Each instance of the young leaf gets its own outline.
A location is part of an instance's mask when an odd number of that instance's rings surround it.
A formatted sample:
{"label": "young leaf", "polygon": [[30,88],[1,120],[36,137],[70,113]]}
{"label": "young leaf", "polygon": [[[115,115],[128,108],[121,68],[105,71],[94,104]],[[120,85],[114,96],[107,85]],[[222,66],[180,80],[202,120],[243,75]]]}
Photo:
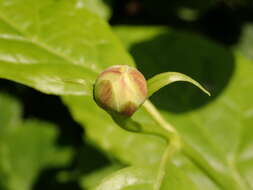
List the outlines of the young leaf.
{"label": "young leaf", "polygon": [[163,73],[155,75],[155,76],[148,80],[148,94],[149,98],[151,96],[157,91],[161,88],[165,86],[174,82],[181,81],[188,82],[193,84],[196,86],[208,95],[210,96],[210,93],[203,87],[199,83],[188,76],[181,73],[173,72],[165,72],[167,73]]}

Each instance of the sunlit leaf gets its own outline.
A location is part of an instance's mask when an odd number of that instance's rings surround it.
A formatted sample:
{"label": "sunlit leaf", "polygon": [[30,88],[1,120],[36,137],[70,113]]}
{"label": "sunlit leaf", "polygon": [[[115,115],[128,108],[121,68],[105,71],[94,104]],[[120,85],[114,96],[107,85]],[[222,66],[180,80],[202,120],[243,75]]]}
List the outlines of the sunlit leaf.
{"label": "sunlit leaf", "polygon": [[49,0],[37,1],[31,0],[0,0],[0,77],[18,82],[29,86],[46,93],[55,94],[64,94],[87,95],[92,93],[92,85],[98,73],[110,65],[123,64],[134,65],[131,57],[127,54],[118,40],[111,31],[107,23],[101,18],[94,13],[93,9],[89,5],[95,3],[88,0],[59,0],[61,1]]}

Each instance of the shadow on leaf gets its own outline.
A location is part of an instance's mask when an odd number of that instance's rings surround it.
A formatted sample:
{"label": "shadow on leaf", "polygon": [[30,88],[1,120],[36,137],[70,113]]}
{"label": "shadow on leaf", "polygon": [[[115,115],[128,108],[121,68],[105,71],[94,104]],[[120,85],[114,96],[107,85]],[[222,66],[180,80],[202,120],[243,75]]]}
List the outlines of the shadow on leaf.
{"label": "shadow on leaf", "polygon": [[224,89],[229,82],[230,79],[233,74],[235,65],[234,60],[233,53],[224,47],[195,35],[192,35],[177,31],[173,32],[171,31],[159,35],[150,40],[139,43],[131,46],[130,51],[136,62],[137,66],[147,79],[159,73],[169,71],[181,72],[191,77],[199,82],[207,88],[211,92],[212,96],[208,97],[197,89],[191,85],[183,83],[176,83],[162,89],[151,97],[152,102],[160,108],[168,111],[177,113],[189,111],[200,107],[215,99]]}

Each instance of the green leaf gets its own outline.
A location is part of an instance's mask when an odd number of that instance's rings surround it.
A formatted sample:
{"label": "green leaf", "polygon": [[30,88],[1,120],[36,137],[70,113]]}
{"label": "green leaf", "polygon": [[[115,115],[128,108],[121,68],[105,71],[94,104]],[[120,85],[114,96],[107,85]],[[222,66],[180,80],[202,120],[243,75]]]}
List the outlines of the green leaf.
{"label": "green leaf", "polygon": [[119,164],[113,164],[111,165],[96,171],[87,176],[85,176],[80,179],[80,183],[83,189],[91,189],[95,187],[100,184],[103,179],[107,176],[111,175],[114,172],[122,168],[123,166]]}
{"label": "green leaf", "polygon": [[252,125],[252,115],[247,114],[252,110],[251,97],[253,93],[252,89],[253,85],[253,80],[248,77],[252,71],[253,67],[252,63],[243,57],[237,55],[237,69],[227,89],[215,102],[201,109],[185,114],[180,115],[164,113],[177,128],[180,133],[183,137],[187,145],[184,150],[186,154],[203,167],[203,170],[207,171],[210,176],[224,189],[250,189],[252,186],[252,182],[248,180],[249,177],[247,171],[242,171],[241,166],[246,161],[250,169],[253,164],[252,155],[245,160],[243,157],[244,151],[248,152],[248,148],[253,146],[251,127]]}
{"label": "green leaf", "polygon": [[92,4],[90,0],[63,0],[59,1],[51,0],[15,0],[10,2],[9,0],[0,0],[0,77],[18,82],[29,86],[46,93],[53,94],[60,94],[91,95],[92,91],[92,85],[98,74],[106,67],[117,64],[124,64],[133,65],[132,59],[125,51],[119,41],[111,31],[107,23],[93,12],[89,5]]}
{"label": "green leaf", "polygon": [[152,38],[156,36],[164,33],[168,33],[168,29],[164,27],[145,27],[145,31],[142,26],[129,27],[127,26],[119,26],[117,27],[113,27],[113,31],[119,36],[122,43],[123,43],[126,48],[131,48],[132,45],[136,43],[139,43]]}
{"label": "green leaf", "polygon": [[253,41],[253,26],[252,24],[248,24],[244,26],[243,25],[243,29],[242,31],[243,35],[242,35],[238,45],[236,45],[235,49],[239,50],[242,54],[248,58],[248,59],[253,60],[253,45],[252,47]]}
{"label": "green leaf", "polygon": [[[91,98],[87,96],[63,96],[63,101],[69,109],[74,119],[78,122],[83,126],[85,126],[85,130],[87,137],[98,145],[108,154],[112,154],[117,157],[124,162],[133,164],[134,163],[139,165],[148,163],[153,164],[159,162],[161,156],[166,144],[164,140],[155,136],[149,135],[145,135],[138,133],[133,133],[125,130],[119,127],[112,119],[109,114],[97,106],[95,102]],[[146,110],[140,109],[134,116],[143,124],[148,126],[151,125],[156,125],[153,120],[148,117],[144,114]]]}
{"label": "green leaf", "polygon": [[[137,65],[148,77],[165,70],[170,70],[185,73],[209,87],[213,95],[209,100],[189,85],[177,84],[162,89],[152,99],[162,111],[163,116],[175,126],[184,141],[183,149],[179,156],[173,159],[173,163],[176,163],[176,170],[183,170],[188,179],[195,185],[198,190],[206,189],[215,190],[221,189],[234,190],[248,190],[252,188],[252,173],[253,159],[252,148],[253,144],[252,137],[252,113],[253,79],[250,77],[253,69],[253,64],[244,57],[237,53],[233,53],[226,49],[214,43],[196,36],[169,30],[166,35],[163,29],[150,37],[136,38],[138,43],[128,44],[130,51],[137,61]],[[87,131],[87,136],[104,150],[126,163],[134,165],[149,165],[153,163],[159,163],[162,154],[166,146],[165,142],[156,137],[124,131],[112,122],[111,118],[88,98],[71,96],[62,98],[68,106],[76,121],[83,125]],[[144,110],[140,109],[132,118],[146,125],[156,125]],[[127,34],[127,27],[122,27],[123,33]],[[136,34],[141,30],[138,26]],[[134,26],[128,31],[134,31]],[[145,33],[145,27],[142,27],[143,33]]]}
{"label": "green leaf", "polygon": [[148,86],[148,97],[152,96],[153,94],[161,88],[165,86],[174,82],[181,81],[192,83],[204,92],[210,96],[210,93],[196,81],[184,74],[175,72],[165,72],[167,73],[163,73],[155,75],[155,76],[148,80],[147,84]]}
{"label": "green leaf", "polygon": [[[213,100],[214,101],[203,107],[199,107],[204,104],[199,97],[195,97],[191,103],[193,92],[189,93],[186,88],[181,88],[162,89],[162,93],[157,93],[156,99],[162,103],[158,106],[163,110],[164,117],[175,126],[184,140],[185,144],[183,152],[188,157],[202,169],[204,173],[222,189],[248,189],[252,188],[252,182],[248,179],[253,175],[249,172],[252,167],[252,155],[248,154],[246,161],[242,156],[242,152],[248,152],[248,148],[252,146],[252,131],[251,127],[252,123],[252,114],[245,114],[250,112],[252,107],[253,81],[250,76],[253,69],[252,63],[244,57],[237,53],[232,56],[228,51],[209,41],[204,40],[194,36],[181,33],[173,34],[170,30],[167,35],[163,34],[137,44],[133,44],[130,50],[137,61],[137,65],[141,66],[150,75],[158,68],[157,63],[164,69],[169,68],[182,73],[184,69],[188,71],[188,75],[192,76],[196,75],[197,81],[202,81],[206,78],[207,86],[215,86],[212,91],[214,95]],[[181,103],[191,108],[191,112],[182,112],[182,110],[180,115],[172,106],[165,106],[174,103],[180,108],[179,102],[181,96]],[[160,54],[156,56],[158,43],[163,48],[159,48]],[[223,83],[224,86],[229,81],[224,92],[224,87],[217,85]],[[169,92],[173,91],[178,96],[170,96]],[[233,72],[227,73],[230,68],[237,68]],[[201,55],[202,59],[197,60],[196,57]],[[142,65],[138,64],[138,60],[142,60]],[[244,169],[246,163],[248,169]],[[201,72],[197,69],[202,68]],[[143,60],[148,60],[146,63]]]}
{"label": "green leaf", "polygon": [[[196,168],[197,172],[190,168],[184,173],[191,183],[199,189],[203,189],[203,182],[198,180],[198,176],[204,177],[208,184],[214,184],[218,189],[241,190],[247,190],[253,187],[252,180],[252,103],[251,98],[253,94],[252,89],[253,82],[250,76],[253,69],[253,63],[242,56],[231,52],[219,45],[194,35],[161,29],[144,37],[137,37],[138,43],[134,42],[135,37],[131,37],[132,42],[128,44],[129,50],[135,58],[139,69],[148,77],[168,70],[185,73],[208,87],[214,95],[211,99],[207,99],[193,88],[181,85],[177,87],[172,85],[168,88],[164,88],[152,97],[152,101],[158,106],[167,120],[172,122],[179,132],[184,142],[183,150],[180,156],[184,157]],[[101,18],[87,8],[78,6],[77,1],[63,0],[59,1],[49,0],[42,1],[26,0],[1,0],[0,8],[0,77],[8,79],[25,84],[46,93],[83,95],[92,93],[92,85],[98,73],[106,67],[115,64],[126,64],[133,65],[133,61],[124,50],[107,25]],[[64,101],[77,121],[86,127],[88,137],[98,144],[101,148],[126,163],[137,165],[148,165],[152,163],[159,163],[166,144],[163,140],[157,137],[140,134],[133,134],[118,127],[105,112],[98,108],[90,97],[65,96]],[[20,154],[21,148],[16,153],[16,147],[26,142],[30,147],[33,143],[29,142],[30,138],[16,139],[15,133],[30,134],[28,131],[24,132],[21,128],[2,139],[8,143],[0,147],[5,155],[0,157],[4,162],[12,160],[16,156],[6,159],[5,149],[10,150],[12,154]],[[18,179],[11,177],[10,165],[12,164],[3,164],[4,171],[1,175],[5,179],[9,178],[13,182],[6,181],[12,189],[19,186],[19,190],[29,188],[33,174],[25,179],[21,171]],[[147,126],[156,126],[145,110],[141,109],[134,115],[135,119]],[[172,174],[179,172],[185,165],[175,164],[175,170],[171,169]],[[145,28],[138,27],[138,34],[145,32]],[[36,134],[50,135],[52,133],[40,131]],[[40,167],[34,166],[34,173],[38,171]],[[148,172],[143,172],[145,178],[149,176]],[[27,150],[27,155],[34,153]],[[178,163],[177,157],[173,162]],[[47,165],[47,161],[40,162]],[[126,35],[128,30],[124,27]],[[132,27],[129,31],[135,31]],[[166,179],[162,183],[166,185]],[[172,186],[173,182],[167,185]],[[186,185],[180,188],[185,189]]]}
{"label": "green leaf", "polygon": [[1,93],[0,94],[0,123],[1,121],[0,130],[0,139],[2,138],[11,131],[14,130],[15,130],[16,127],[20,125],[21,121],[20,114],[21,116],[21,107],[18,101],[15,99],[5,94]]}
{"label": "green leaf", "polygon": [[129,167],[118,171],[110,176],[109,176],[103,180],[101,184],[94,188],[96,190],[131,190],[138,190],[152,190],[152,185],[154,181],[155,175],[155,171],[148,168],[136,167]]}
{"label": "green leaf", "polygon": [[[160,90],[159,93],[153,95],[151,99],[156,105],[163,109],[168,109],[174,112],[179,112],[189,111],[204,105],[211,100],[213,100],[221,93],[228,83],[230,78],[234,71],[234,58],[232,52],[228,51],[220,45],[192,34],[176,31],[169,29],[165,32],[166,28],[155,27],[156,35],[147,35],[141,39],[139,37],[135,43],[134,38],[130,41],[132,45],[128,44],[130,53],[134,56],[138,69],[143,73],[146,78],[150,78],[155,75],[165,72],[179,72],[191,77],[192,78],[197,81],[210,91],[212,96],[208,97],[197,90],[190,85],[186,84],[173,84]],[[137,27],[134,33],[135,27],[128,27],[122,26],[120,27],[116,27],[116,31],[120,38],[124,41],[128,38],[123,35],[131,32],[131,34],[140,33],[141,27]],[[178,96],[178,91],[183,90],[185,96]],[[145,34],[146,27],[142,27],[142,30]],[[165,104],[163,101],[168,100],[169,98],[169,103]],[[214,68],[218,68],[221,72],[217,72]],[[150,26],[146,30],[151,31]],[[122,30],[125,32],[117,32]]]}
{"label": "green leaf", "polygon": [[[97,107],[95,103],[87,97],[65,96],[63,99],[65,103],[69,106],[70,110],[74,117],[74,119],[84,126],[85,126],[86,134],[92,142],[97,144],[101,148],[110,156],[111,154],[127,164],[138,165],[144,167],[148,165],[158,164],[161,158],[163,152],[166,146],[166,142],[161,138],[156,137],[158,136],[147,135],[136,133],[132,133],[122,129],[114,123],[109,115],[104,111]],[[185,177],[193,183],[195,184],[201,189],[214,190],[218,189],[214,183],[206,174],[187,158],[183,154],[178,158],[174,161],[179,164],[178,173],[183,168],[184,172],[187,171]],[[134,119],[136,119],[144,125],[151,126],[158,126],[148,116],[142,108],[134,115]],[[90,178],[83,178],[87,182]],[[143,173],[144,177],[148,173]],[[173,175],[174,173],[168,172]],[[177,168],[173,169],[177,171]]]}
{"label": "green leaf", "polygon": [[107,19],[108,21],[111,16],[111,11],[109,7],[109,6],[106,5],[103,1],[104,0],[79,0],[78,3],[79,1],[79,6],[82,6],[90,10],[98,15],[102,18],[106,19],[106,21]]}
{"label": "green leaf", "polygon": [[[65,166],[69,163],[72,155],[71,149],[65,148],[61,148],[56,145],[57,132],[54,125],[45,122],[34,120],[27,120],[22,123],[21,120],[21,112],[20,106],[15,99],[12,98],[5,95],[0,94],[0,110],[3,109],[0,114],[0,120],[1,124],[0,131],[1,134],[0,139],[0,168],[1,184],[3,189],[18,190],[27,190],[32,189],[32,186],[40,171],[50,166],[56,167]],[[4,105],[5,103],[5,107],[1,107]]]}
{"label": "green leaf", "polygon": [[[101,183],[101,184],[96,187],[95,190],[112,190],[110,189],[117,190],[154,190],[153,186],[155,182],[156,177],[158,168],[157,166],[149,166],[143,167],[131,166],[133,167],[128,167],[120,170],[105,178]],[[195,186],[184,173],[184,172],[177,169],[173,164],[169,164],[166,169],[166,178],[162,185],[161,190],[176,190],[180,189],[189,190],[196,190]]]}

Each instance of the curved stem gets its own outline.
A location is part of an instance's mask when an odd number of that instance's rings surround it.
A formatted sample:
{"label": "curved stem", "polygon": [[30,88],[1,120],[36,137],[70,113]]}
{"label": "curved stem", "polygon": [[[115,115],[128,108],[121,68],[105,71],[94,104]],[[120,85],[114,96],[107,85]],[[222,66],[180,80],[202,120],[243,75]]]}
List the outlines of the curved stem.
{"label": "curved stem", "polygon": [[176,131],[173,126],[166,121],[160,114],[159,112],[153,104],[148,100],[146,100],[144,104],[143,105],[143,106],[146,110],[157,123],[162,127],[170,134],[175,134],[176,132]]}
{"label": "curved stem", "polygon": [[171,160],[173,155],[178,151],[180,150],[181,145],[181,141],[179,136],[175,128],[163,118],[159,112],[153,104],[148,100],[143,104],[143,105],[146,110],[155,121],[168,132],[168,145],[166,149],[163,154],[159,168],[156,182],[154,185],[154,190],[160,190],[162,183],[166,173],[166,167],[167,163]]}
{"label": "curved stem", "polygon": [[171,160],[173,156],[178,150],[178,144],[176,143],[177,144],[173,143],[178,141],[176,140],[171,139],[171,141],[166,148],[163,154],[160,165],[159,166],[157,177],[156,181],[154,185],[154,190],[160,190],[162,183],[163,180],[166,174],[166,167],[169,161],[171,161]]}

